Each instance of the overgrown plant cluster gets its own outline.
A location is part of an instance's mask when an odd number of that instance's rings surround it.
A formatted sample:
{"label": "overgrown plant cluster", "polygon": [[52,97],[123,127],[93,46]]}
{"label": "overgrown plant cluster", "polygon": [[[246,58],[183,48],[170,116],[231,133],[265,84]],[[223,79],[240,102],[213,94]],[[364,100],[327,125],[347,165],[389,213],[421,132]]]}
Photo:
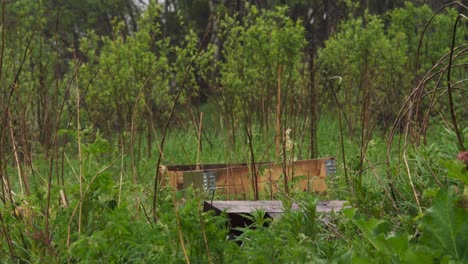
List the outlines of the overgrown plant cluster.
{"label": "overgrown plant cluster", "polygon": [[[211,13],[204,33],[185,21],[186,13],[168,17],[171,5],[151,1],[144,9],[136,9],[134,1],[103,4],[89,0],[94,12],[69,13],[68,4],[80,11],[81,4],[71,1],[53,10],[54,1],[1,1],[0,62],[0,261],[14,263],[319,263],[468,263],[468,177],[466,85],[467,51],[466,6],[459,2],[449,3],[438,10],[408,2],[379,15],[367,11],[356,1],[340,1],[347,13],[320,49],[311,49],[305,27],[314,23],[310,18],[292,19],[288,7],[263,8],[246,2],[231,13],[227,2],[217,5],[209,0]],[[167,186],[163,166],[169,164],[246,162],[254,169],[257,162],[272,160],[284,167],[293,160],[319,156],[336,156],[339,168],[336,175],[328,178],[328,192],[323,196],[301,192],[284,172],[281,190],[272,198],[283,201],[286,211],[280,219],[267,219],[261,210],[245,216],[253,222],[252,226],[241,228],[242,234],[230,240],[228,216],[203,211],[202,202],[206,199],[230,199],[218,194],[210,198],[201,190],[190,188],[176,191]],[[316,214],[317,201],[323,199],[346,199],[350,205],[340,213]],[[181,24],[183,39],[170,39],[168,22]],[[100,26],[85,30],[63,30],[80,27],[77,22]],[[268,194],[256,193],[249,199],[271,199]],[[252,168],[252,177],[262,177],[261,173]],[[291,210],[292,201],[302,209]],[[97,10],[113,10],[103,16]]]}

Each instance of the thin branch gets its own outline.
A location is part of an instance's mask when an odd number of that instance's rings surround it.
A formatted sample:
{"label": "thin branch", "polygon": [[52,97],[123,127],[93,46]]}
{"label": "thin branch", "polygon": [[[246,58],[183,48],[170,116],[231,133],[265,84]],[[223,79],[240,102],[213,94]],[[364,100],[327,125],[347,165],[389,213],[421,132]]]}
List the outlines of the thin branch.
{"label": "thin branch", "polygon": [[451,68],[452,62],[453,52],[455,45],[456,33],[458,21],[462,18],[466,18],[463,14],[459,14],[454,24],[453,29],[452,41],[448,68],[447,77],[447,87],[449,99],[449,103],[450,111],[455,132],[457,136],[460,151],[465,151],[465,148],[462,136],[459,130],[456,117],[454,110],[453,104],[453,100],[451,82]]}
{"label": "thin branch", "polygon": [[160,172],[159,168],[161,164],[166,136],[170,123],[175,112],[175,109],[178,103],[178,101],[184,89],[183,88],[193,65],[207,44],[208,35],[211,31],[213,26],[213,22],[210,22],[210,26],[203,39],[194,57],[191,61],[187,67],[178,92],[175,97],[173,103],[169,116],[166,122],[164,127],[160,145],[159,150],[159,154],[155,170],[153,197],[152,205],[153,221],[157,223],[156,209],[156,205],[157,195],[159,187],[159,182]]}

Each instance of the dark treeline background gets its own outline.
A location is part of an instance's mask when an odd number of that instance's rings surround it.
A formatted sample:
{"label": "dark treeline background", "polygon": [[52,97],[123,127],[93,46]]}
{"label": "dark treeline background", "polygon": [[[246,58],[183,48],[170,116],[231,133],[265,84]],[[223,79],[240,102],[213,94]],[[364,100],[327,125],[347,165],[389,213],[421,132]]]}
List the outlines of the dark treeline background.
{"label": "dark treeline background", "polygon": [[[0,70],[2,123],[2,135],[11,129],[22,152],[28,157],[37,146],[50,151],[58,131],[80,126],[95,129],[106,137],[125,141],[125,133],[145,135],[150,154],[154,139],[168,118],[174,100],[179,107],[174,116],[176,126],[191,128],[198,125],[198,107],[210,101],[222,116],[221,127],[227,128],[231,144],[235,143],[239,125],[258,124],[267,142],[269,128],[275,127],[277,136],[289,126],[298,128],[303,138],[308,138],[307,156],[316,157],[316,129],[321,113],[335,106],[333,88],[349,114],[349,135],[353,137],[357,126],[370,130],[374,120],[385,129],[390,128],[409,91],[438,60],[449,50],[451,33],[460,4],[442,13],[429,28],[422,46],[419,63],[415,66],[419,37],[425,24],[436,11],[450,1],[353,1],[349,0],[335,1],[254,1],[198,0],[190,1],[92,0],[82,1],[22,0],[2,2],[2,66]],[[466,31],[462,23],[456,44],[462,44]],[[455,73],[463,80],[465,66],[459,66]],[[412,117],[422,124],[422,108],[416,107],[420,113]],[[340,85],[330,79],[337,76],[345,79]],[[426,128],[416,128],[416,134],[424,134]],[[458,55],[461,60],[466,58],[463,49]],[[77,123],[77,105],[82,112]],[[8,142],[7,136],[2,136],[2,142]],[[464,100],[460,94],[457,100]]]}

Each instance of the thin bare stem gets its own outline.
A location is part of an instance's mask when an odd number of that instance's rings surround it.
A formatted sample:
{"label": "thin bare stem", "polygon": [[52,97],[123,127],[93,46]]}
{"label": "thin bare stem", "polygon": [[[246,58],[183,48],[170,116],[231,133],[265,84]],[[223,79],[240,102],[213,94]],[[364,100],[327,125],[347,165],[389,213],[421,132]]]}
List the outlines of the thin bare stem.
{"label": "thin bare stem", "polygon": [[[407,173],[407,174],[413,193],[415,199],[418,207],[418,211],[422,216],[422,209],[420,204],[419,197],[416,190],[412,179],[410,167],[408,162],[407,153],[408,135],[406,132],[405,139],[405,140],[403,152],[403,158]],[[409,121],[407,124],[407,128],[409,125]]]}
{"label": "thin bare stem", "polygon": [[11,256],[15,256],[14,251],[14,249],[12,241],[9,233],[9,229],[6,225],[1,211],[0,209],[0,221],[2,225],[3,233],[7,242],[10,253]]}
{"label": "thin bare stem", "polygon": [[187,67],[178,92],[175,97],[173,103],[169,116],[166,122],[164,127],[160,145],[159,146],[159,153],[155,171],[153,195],[152,207],[153,221],[157,222],[156,208],[157,200],[157,195],[159,187],[160,175],[160,170],[159,168],[161,164],[161,160],[163,155],[164,145],[168,129],[173,116],[180,97],[184,89],[185,82],[186,82],[191,69],[201,53],[207,44],[208,36],[211,31],[213,26],[213,22],[210,22],[210,25],[203,39],[201,44],[198,49],[197,52]]}
{"label": "thin bare stem", "polygon": [[[10,139],[12,144],[15,160],[16,165],[18,174],[18,178],[20,186],[21,193],[24,194],[25,187],[27,189],[24,182],[23,181],[23,175],[21,165],[19,160],[17,146],[16,141],[14,135],[13,128],[11,120],[11,114],[9,110],[8,109],[7,114],[8,122]],[[29,190],[25,192],[29,195]]]}
{"label": "thin bare stem", "polygon": [[185,260],[187,264],[190,264],[190,260],[188,256],[183,237],[182,229],[180,219],[178,208],[178,204],[175,193],[175,190],[172,190],[172,197],[174,206],[174,210],[177,224],[177,228],[180,242]]}
{"label": "thin bare stem", "polygon": [[[47,188],[45,218],[45,228],[47,237],[51,240],[51,234],[49,229],[50,215],[50,200],[52,184],[52,181],[54,169],[53,170],[54,158],[58,150],[57,142],[58,140],[58,132],[59,130],[61,117],[64,110],[66,101],[70,92],[70,89],[73,82],[74,78],[71,78],[67,85],[65,93],[58,115],[55,126],[54,134],[52,144],[52,153],[51,157],[49,161],[49,173],[47,183]],[[78,61],[75,65],[74,73],[74,77],[77,73],[81,64],[82,63]]]}
{"label": "thin bare stem", "polygon": [[199,160],[201,149],[201,135],[202,131],[203,117],[203,112],[200,112],[199,124],[198,129],[197,147],[196,165],[196,169],[199,170]]}
{"label": "thin bare stem", "polygon": [[453,1],[455,2],[451,2],[443,6],[433,14],[424,27],[423,31],[422,31],[420,39],[418,45],[416,60],[415,67],[415,71],[414,76],[417,76],[417,70],[419,67],[419,57],[423,39],[425,33],[431,23],[436,16],[445,9],[453,5],[458,5],[466,9],[468,9],[468,7],[464,5],[461,2],[457,1]]}
{"label": "thin bare stem", "polygon": [[248,137],[248,141],[250,153],[250,163],[252,179],[252,185],[254,193],[254,200],[258,200],[259,198],[258,185],[258,177],[257,170],[254,153],[252,140],[253,140],[252,130],[251,126],[247,128],[247,123],[245,128],[247,136]]}
{"label": "thin bare stem", "polygon": [[451,47],[450,56],[447,75],[447,87],[449,99],[449,106],[455,133],[456,133],[458,141],[460,151],[465,151],[465,148],[462,136],[459,130],[455,113],[453,105],[453,99],[451,83],[451,68],[452,62],[453,52],[455,45],[456,34],[458,21],[462,18],[467,18],[463,15],[461,14],[459,15],[458,15],[453,27],[453,31]]}
{"label": "thin bare stem", "polygon": [[3,68],[3,63],[5,44],[5,0],[3,0],[2,3],[2,15],[1,34],[1,39],[0,58],[0,81],[2,80]]}
{"label": "thin bare stem", "polygon": [[[2,123],[0,127],[0,134],[3,140],[4,130],[7,127],[6,123],[8,119],[7,117],[12,97],[16,87],[17,87],[17,83],[23,67],[29,54],[32,52],[31,46],[33,38],[37,32],[39,23],[38,23],[31,34],[28,40],[19,68],[16,73],[14,78],[9,88],[8,94],[2,115]],[[4,23],[4,14],[3,14],[2,19],[3,23],[2,24],[2,60],[1,64],[3,64],[4,34],[3,36],[4,29],[3,27]],[[3,4],[3,9],[2,14],[4,11],[4,1]],[[0,77],[1,79],[1,74]]]}
{"label": "thin bare stem", "polygon": [[85,190],[84,188],[83,194],[80,198],[77,205],[74,208],[69,220],[68,225],[67,239],[68,257],[68,263],[71,263],[71,235],[72,223],[79,208],[79,207],[86,195],[89,191],[90,190],[92,185],[97,178],[97,177],[103,173],[111,167],[120,159],[121,159],[120,154],[119,156],[109,163],[108,165],[103,167],[92,177],[87,186]]}
{"label": "thin bare stem", "polygon": [[280,156],[280,149],[281,129],[281,75],[282,69],[281,65],[278,66],[277,75],[277,97],[276,126],[276,156],[278,160]]}
{"label": "thin bare stem", "polygon": [[[121,160],[120,169],[119,186],[118,202],[118,206],[120,207],[121,201],[122,189],[123,183],[124,165],[124,147],[122,142],[121,153]],[[121,141],[123,141],[123,138],[121,138]]]}
{"label": "thin bare stem", "polygon": [[214,263],[213,262],[211,255],[209,246],[205,228],[204,220],[202,212],[202,208],[199,207],[198,210],[200,226],[203,237],[204,242],[206,251],[207,252],[208,262],[210,264]]}
{"label": "thin bare stem", "polygon": [[[76,128],[77,138],[78,160],[79,189],[80,191],[80,201],[82,200],[83,194],[83,171],[81,143],[81,134],[80,111],[80,102],[79,81],[78,77],[79,79],[78,71],[75,72],[76,88],[76,108],[77,106],[76,113],[76,122],[77,130]],[[79,203],[78,222],[78,234],[82,233],[81,232],[82,226],[82,202]]]}
{"label": "thin bare stem", "polygon": [[[333,87],[332,85],[331,87],[332,93],[337,104],[339,108],[339,115],[340,143],[341,150],[342,154],[345,179],[348,186],[351,184],[349,179],[348,174],[346,162],[346,155],[345,151],[344,142],[342,122],[342,112],[344,115],[344,110],[339,100]],[[340,83],[342,79],[342,78],[337,76],[331,78],[335,79],[333,78],[338,78]]]}

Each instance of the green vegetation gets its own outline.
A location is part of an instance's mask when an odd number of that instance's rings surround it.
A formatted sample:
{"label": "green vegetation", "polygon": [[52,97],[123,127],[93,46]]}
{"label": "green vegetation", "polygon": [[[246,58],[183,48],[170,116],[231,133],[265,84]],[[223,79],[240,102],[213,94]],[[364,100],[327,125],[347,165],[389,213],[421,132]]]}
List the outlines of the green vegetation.
{"label": "green vegetation", "polygon": [[[466,85],[467,81],[467,7],[457,2],[442,7],[438,13],[434,2],[409,1],[393,5],[367,1],[291,1],[288,6],[279,6],[277,1],[257,1],[256,5],[241,1],[165,1],[162,6],[153,1],[142,9],[135,1],[25,1],[2,1],[0,37],[0,262],[5,263],[438,263],[468,263],[468,117]],[[211,197],[197,189],[172,190],[158,165],[273,161],[284,166],[294,159],[336,156],[338,172],[327,179],[329,191],[323,195],[299,192],[292,182],[286,182],[275,198],[287,205],[297,201],[302,211],[287,210],[280,220],[265,219],[262,210],[247,216],[254,224],[230,241],[227,216],[202,211],[202,201]],[[318,214],[315,210],[318,200],[345,199],[350,205],[340,213]],[[260,193],[258,199],[270,199],[269,195]]]}

